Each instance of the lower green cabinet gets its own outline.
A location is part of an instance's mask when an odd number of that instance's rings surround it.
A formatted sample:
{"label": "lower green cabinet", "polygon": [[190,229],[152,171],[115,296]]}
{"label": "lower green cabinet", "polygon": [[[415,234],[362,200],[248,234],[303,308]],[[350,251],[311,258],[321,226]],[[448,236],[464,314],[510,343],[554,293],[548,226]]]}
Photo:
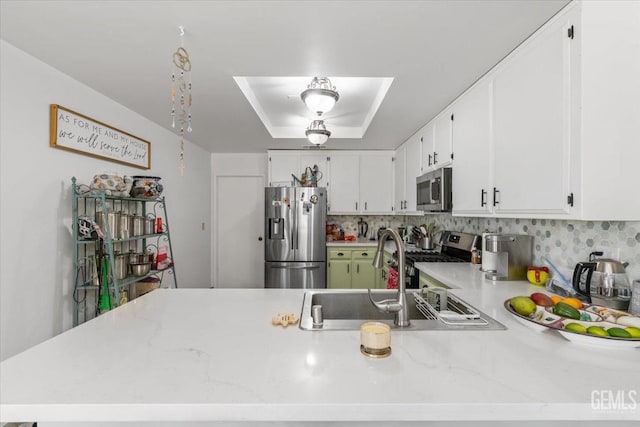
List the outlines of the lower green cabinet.
{"label": "lower green cabinet", "polygon": [[377,269],[372,265],[372,260],[352,260],[353,269],[351,277],[351,287],[355,289],[365,289],[376,288],[377,283],[376,278],[376,273]]}
{"label": "lower green cabinet", "polygon": [[329,260],[327,268],[327,288],[351,288],[351,260],[336,259],[332,260]]}
{"label": "lower green cabinet", "polygon": [[365,289],[386,288],[386,279],[388,275],[388,270],[386,262],[391,256],[385,252],[384,256],[384,268],[380,269],[375,268],[372,263],[376,251],[376,247],[335,247],[333,246],[327,249],[327,288],[338,289]]}

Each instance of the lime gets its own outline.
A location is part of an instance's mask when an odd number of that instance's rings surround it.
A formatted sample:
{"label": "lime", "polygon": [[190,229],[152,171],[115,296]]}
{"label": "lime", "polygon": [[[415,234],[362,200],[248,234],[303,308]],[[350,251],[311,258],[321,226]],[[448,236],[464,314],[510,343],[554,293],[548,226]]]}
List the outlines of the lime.
{"label": "lime", "polygon": [[564,329],[567,330],[580,333],[585,333],[587,332],[587,328],[581,324],[577,323],[567,323],[569,324],[565,325]]}
{"label": "lime", "polygon": [[605,337],[608,337],[609,335],[606,330],[599,326],[589,326],[586,331],[588,334]]}
{"label": "lime", "polygon": [[519,314],[523,316],[529,316],[536,311],[536,305],[534,301],[530,298],[526,296],[517,296],[510,299],[509,303],[512,308]]}
{"label": "lime", "polygon": [[624,329],[630,334],[631,337],[636,338],[640,338],[640,328],[634,327],[629,326]]}
{"label": "lime", "polygon": [[614,327],[608,329],[607,332],[610,336],[614,337],[627,338],[631,338],[632,336],[629,332],[621,328]]}

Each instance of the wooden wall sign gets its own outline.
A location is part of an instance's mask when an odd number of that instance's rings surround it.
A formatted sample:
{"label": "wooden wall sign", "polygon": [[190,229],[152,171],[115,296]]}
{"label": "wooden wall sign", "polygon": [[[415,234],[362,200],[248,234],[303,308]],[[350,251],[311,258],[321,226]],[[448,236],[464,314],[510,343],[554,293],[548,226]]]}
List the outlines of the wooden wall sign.
{"label": "wooden wall sign", "polygon": [[51,104],[50,109],[50,146],[76,152],[94,157],[128,165],[143,169],[151,169],[151,143],[128,133],[56,104]]}

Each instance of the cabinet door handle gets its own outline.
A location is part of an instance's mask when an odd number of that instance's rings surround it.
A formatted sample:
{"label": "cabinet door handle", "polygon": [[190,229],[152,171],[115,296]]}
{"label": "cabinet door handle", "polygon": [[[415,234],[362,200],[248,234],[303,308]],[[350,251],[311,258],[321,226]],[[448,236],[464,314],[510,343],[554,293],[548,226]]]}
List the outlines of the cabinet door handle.
{"label": "cabinet door handle", "polygon": [[351,265],[347,264],[347,273],[351,272],[350,271],[350,266]]}
{"label": "cabinet door handle", "polygon": [[431,166],[432,164],[432,154],[429,154],[428,157],[428,166]]}
{"label": "cabinet door handle", "polygon": [[437,160],[437,154],[439,153],[435,152],[433,154],[433,159],[434,165],[438,163]]}
{"label": "cabinet door handle", "polygon": [[499,192],[500,191],[495,188],[497,187],[494,187],[493,190],[493,206],[495,206],[500,203],[499,202],[497,199],[497,195]]}
{"label": "cabinet door handle", "polygon": [[365,202],[365,212],[367,209],[367,202]]}
{"label": "cabinet door handle", "polygon": [[367,255],[368,257],[368,253],[364,252],[366,253],[362,253],[361,255],[366,257]]}
{"label": "cabinet door handle", "polygon": [[484,207],[486,204],[485,195],[486,197],[486,191],[483,189],[481,189],[481,207]]}
{"label": "cabinet door handle", "polygon": [[359,264],[356,264],[357,270],[356,272],[359,273]]}
{"label": "cabinet door handle", "polygon": [[355,209],[357,212],[358,208],[358,202],[355,202]]}
{"label": "cabinet door handle", "polygon": [[344,256],[344,253],[340,252],[336,254],[339,256]]}

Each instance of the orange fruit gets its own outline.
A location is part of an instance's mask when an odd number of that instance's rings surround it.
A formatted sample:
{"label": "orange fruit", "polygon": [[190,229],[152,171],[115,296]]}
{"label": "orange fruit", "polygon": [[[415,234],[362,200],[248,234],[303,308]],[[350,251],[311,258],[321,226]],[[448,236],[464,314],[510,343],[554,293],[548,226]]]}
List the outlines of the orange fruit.
{"label": "orange fruit", "polygon": [[581,301],[576,298],[570,297],[569,298],[565,298],[561,301],[569,305],[574,308],[578,309],[582,309],[583,306]]}
{"label": "orange fruit", "polygon": [[551,299],[555,305],[556,304],[559,302],[563,301],[563,298],[559,296],[555,295],[553,295],[552,297],[551,295]]}

